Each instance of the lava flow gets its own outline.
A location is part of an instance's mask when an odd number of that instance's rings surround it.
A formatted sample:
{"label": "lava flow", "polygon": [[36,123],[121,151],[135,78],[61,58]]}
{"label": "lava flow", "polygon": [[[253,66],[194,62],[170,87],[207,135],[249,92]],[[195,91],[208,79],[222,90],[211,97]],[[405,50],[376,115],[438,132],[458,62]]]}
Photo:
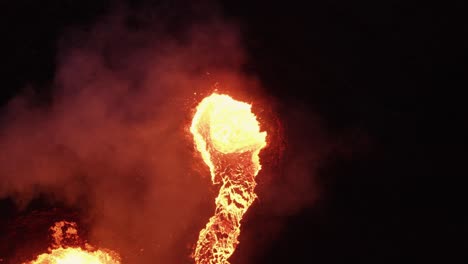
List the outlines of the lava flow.
{"label": "lava flow", "polygon": [[195,144],[205,163],[209,166],[212,178],[214,184],[222,184],[219,194],[215,201],[216,205],[215,213],[210,219],[205,228],[200,232],[198,240],[193,256],[197,264],[229,264],[228,259],[233,253],[238,243],[238,237],[240,233],[240,222],[243,216],[256,197],[254,190],[256,185],[255,178],[261,168],[259,157],[260,150],[266,146],[266,132],[260,132],[260,127],[256,116],[252,113],[250,104],[234,100],[230,96],[215,93],[203,99],[197,107],[196,112],[193,118],[190,130],[193,135]]}
{"label": "lava flow", "polygon": [[117,253],[106,249],[98,250],[86,243],[85,243],[83,248],[78,246],[66,246],[70,243],[75,244],[79,243],[79,238],[76,227],[76,223],[64,221],[56,222],[51,229],[54,242],[49,249],[49,253],[45,253],[38,256],[35,260],[24,263],[22,264],[120,264],[120,258]]}

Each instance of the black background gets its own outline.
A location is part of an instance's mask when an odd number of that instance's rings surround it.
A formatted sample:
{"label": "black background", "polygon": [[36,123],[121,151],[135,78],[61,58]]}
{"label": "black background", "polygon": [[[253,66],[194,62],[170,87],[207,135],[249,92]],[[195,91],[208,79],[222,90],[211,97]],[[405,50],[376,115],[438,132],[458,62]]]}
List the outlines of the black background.
{"label": "black background", "polygon": [[[462,195],[463,185],[455,183],[455,178],[465,176],[455,168],[456,159],[466,155],[451,148],[461,143],[454,140],[456,132],[452,125],[458,113],[454,90],[465,88],[459,83],[464,67],[452,67],[461,64],[466,56],[466,24],[461,3],[442,6],[408,1],[334,1],[310,1],[306,4],[283,1],[278,2],[230,1],[220,5],[225,16],[240,24],[249,58],[248,70],[258,75],[269,94],[283,102],[300,102],[307,105],[324,120],[326,133],[339,137],[351,130],[365,131],[373,140],[373,151],[355,158],[337,159],[322,170],[323,185],[326,195],[320,202],[295,214],[288,220],[287,227],[270,247],[252,258],[254,263],[399,263],[460,263],[466,261],[467,233]],[[85,0],[37,1],[4,1],[0,4],[1,70],[2,83],[0,99],[1,106],[29,85],[46,98],[55,68],[56,42],[61,33],[70,26],[91,24],[112,5],[112,1]],[[168,8],[176,20],[183,17],[188,8],[183,2],[165,2],[131,1],[130,6],[148,5],[155,9]],[[14,216],[17,212],[7,198],[0,202],[3,220]],[[39,198],[30,208],[42,206]],[[2,250],[10,250],[4,244]]]}

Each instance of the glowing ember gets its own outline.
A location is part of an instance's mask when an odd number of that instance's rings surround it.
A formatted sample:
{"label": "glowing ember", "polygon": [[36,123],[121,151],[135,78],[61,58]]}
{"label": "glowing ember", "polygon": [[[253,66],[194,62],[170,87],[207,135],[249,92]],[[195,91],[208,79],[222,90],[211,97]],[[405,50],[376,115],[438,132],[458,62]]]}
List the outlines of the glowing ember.
{"label": "glowing ember", "polygon": [[201,101],[194,116],[190,130],[193,135],[196,147],[201,154],[203,159],[210,169],[213,183],[222,183],[219,195],[215,200],[216,206],[215,215],[211,217],[205,228],[200,232],[198,241],[193,256],[197,264],[228,264],[228,259],[233,253],[238,243],[238,237],[240,233],[240,222],[243,216],[256,197],[254,190],[256,184],[255,177],[261,168],[259,157],[260,150],[266,146],[266,132],[261,132],[256,116],[251,111],[251,105],[233,99],[229,96],[214,93]]}
{"label": "glowing ember", "polygon": [[109,250],[97,250],[88,244],[84,244],[84,248],[71,246],[69,247],[63,244],[71,243],[75,244],[79,242],[79,239],[76,227],[76,223],[64,221],[55,223],[55,226],[51,227],[51,231],[53,231],[52,237],[54,238],[54,242],[49,249],[49,253],[40,254],[35,260],[22,264],[120,264],[120,258],[117,253]]}

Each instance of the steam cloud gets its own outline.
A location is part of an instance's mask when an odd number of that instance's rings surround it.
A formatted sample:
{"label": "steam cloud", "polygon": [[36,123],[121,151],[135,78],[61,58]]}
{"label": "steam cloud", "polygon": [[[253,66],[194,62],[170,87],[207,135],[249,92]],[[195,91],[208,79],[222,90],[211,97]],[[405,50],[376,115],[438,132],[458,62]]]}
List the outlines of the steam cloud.
{"label": "steam cloud", "polygon": [[[39,193],[46,193],[55,199],[84,210],[92,220],[90,240],[104,241],[105,245],[125,256],[128,263],[185,263],[198,236],[198,232],[212,213],[217,188],[211,186],[208,170],[195,152],[188,128],[194,107],[203,96],[210,92],[217,81],[241,95],[244,90],[255,97],[260,93],[255,79],[242,73],[241,68],[246,61],[237,30],[228,24],[212,17],[202,22],[191,21],[191,26],[184,25],[175,35],[167,33],[167,25],[161,21],[145,21],[136,30],[128,22],[129,16],[120,12],[104,17],[91,31],[75,30],[62,39],[50,104],[36,105],[32,96],[15,97],[4,109],[0,131],[0,197],[13,197],[19,206],[24,206]],[[259,201],[249,210],[259,209],[267,219],[294,211],[311,202],[310,196],[316,157],[307,148],[296,149],[305,142],[294,142],[287,146],[278,126],[273,119],[265,129],[273,129],[270,148],[262,157],[263,168],[258,177]],[[309,117],[299,110],[292,114],[288,111],[284,114],[292,117],[288,125],[302,127],[297,136],[310,141],[309,129],[304,123]],[[290,158],[287,164],[276,161],[286,147],[292,147],[299,159]],[[275,219],[270,228],[265,221],[265,232],[279,228]],[[246,240],[254,232],[247,226],[244,232]],[[255,242],[247,243],[240,246],[247,247]],[[274,116],[267,108],[262,110]]]}

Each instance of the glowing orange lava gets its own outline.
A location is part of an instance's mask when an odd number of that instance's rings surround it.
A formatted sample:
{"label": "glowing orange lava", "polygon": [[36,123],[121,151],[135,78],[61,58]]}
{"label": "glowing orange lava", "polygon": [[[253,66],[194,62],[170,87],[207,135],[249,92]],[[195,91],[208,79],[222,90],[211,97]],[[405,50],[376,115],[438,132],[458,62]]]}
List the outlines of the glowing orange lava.
{"label": "glowing orange lava", "polygon": [[76,223],[72,222],[63,221],[55,223],[51,229],[54,242],[49,249],[49,253],[40,254],[35,260],[22,264],[120,264],[120,258],[117,253],[106,249],[100,250],[95,249],[87,243],[84,246],[84,248],[72,246],[69,247],[64,244],[72,242],[75,243],[79,242],[79,239],[76,227]]}
{"label": "glowing orange lava", "polygon": [[250,104],[234,100],[230,96],[215,93],[203,99],[197,107],[196,112],[193,118],[190,130],[193,135],[196,148],[200,152],[205,163],[209,166],[212,178],[214,184],[222,183],[219,194],[215,201],[216,205],[215,213],[210,219],[205,228],[200,231],[199,238],[193,256],[197,264],[229,264],[228,259],[233,253],[238,243],[238,237],[240,233],[240,222],[243,216],[256,197],[254,190],[256,185],[255,178],[261,168],[259,157],[260,150],[266,146],[266,132],[260,132],[260,127],[256,116],[252,113]]}

